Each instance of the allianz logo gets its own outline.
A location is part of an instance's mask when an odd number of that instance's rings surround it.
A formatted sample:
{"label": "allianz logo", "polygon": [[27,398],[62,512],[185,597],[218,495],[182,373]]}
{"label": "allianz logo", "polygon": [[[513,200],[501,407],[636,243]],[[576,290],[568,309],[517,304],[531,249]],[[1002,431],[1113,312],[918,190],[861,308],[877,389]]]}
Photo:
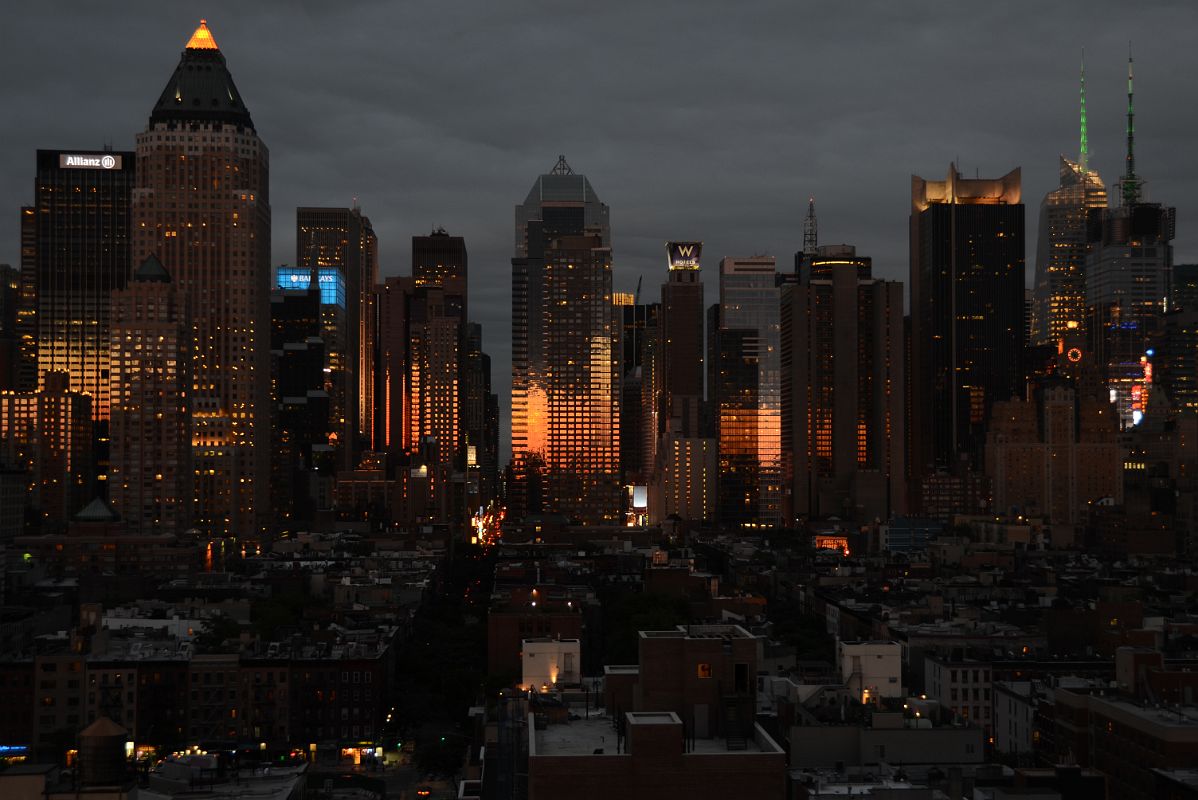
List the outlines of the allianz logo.
{"label": "allianz logo", "polygon": [[116,167],[117,163],[116,158],[111,155],[95,156],[67,155],[65,158],[65,166],[70,167],[86,167],[108,169],[112,169]]}

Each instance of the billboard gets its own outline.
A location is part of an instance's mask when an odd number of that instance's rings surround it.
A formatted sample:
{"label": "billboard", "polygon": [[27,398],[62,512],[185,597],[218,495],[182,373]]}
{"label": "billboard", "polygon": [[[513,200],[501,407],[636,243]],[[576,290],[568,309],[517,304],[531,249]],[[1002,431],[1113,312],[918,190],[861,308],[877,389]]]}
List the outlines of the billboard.
{"label": "billboard", "polygon": [[685,269],[696,270],[700,268],[700,261],[702,242],[666,242],[670,270],[681,270]]}
{"label": "billboard", "polygon": [[[334,268],[319,268],[317,278],[321,294],[321,304],[326,305],[337,305],[345,308],[346,302],[346,294],[344,278],[339,270]],[[276,269],[276,287],[282,289],[293,289],[308,290],[311,280],[311,270],[307,268],[284,267]]]}

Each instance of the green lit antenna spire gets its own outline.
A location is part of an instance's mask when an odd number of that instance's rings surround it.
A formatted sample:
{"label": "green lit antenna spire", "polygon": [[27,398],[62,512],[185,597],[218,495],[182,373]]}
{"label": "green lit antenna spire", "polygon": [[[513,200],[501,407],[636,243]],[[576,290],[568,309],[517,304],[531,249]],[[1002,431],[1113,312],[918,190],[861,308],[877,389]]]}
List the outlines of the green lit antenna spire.
{"label": "green lit antenna spire", "polygon": [[1084,46],[1082,52],[1080,79],[1080,144],[1078,164],[1079,170],[1083,175],[1087,172],[1088,156],[1088,144],[1086,98],[1085,73]]}
{"label": "green lit antenna spire", "polygon": [[1128,96],[1126,139],[1127,138],[1126,172],[1122,182],[1122,194],[1124,205],[1130,205],[1137,203],[1140,198],[1140,187],[1141,183],[1135,172],[1134,141],[1133,64],[1130,41],[1129,44],[1127,97]]}

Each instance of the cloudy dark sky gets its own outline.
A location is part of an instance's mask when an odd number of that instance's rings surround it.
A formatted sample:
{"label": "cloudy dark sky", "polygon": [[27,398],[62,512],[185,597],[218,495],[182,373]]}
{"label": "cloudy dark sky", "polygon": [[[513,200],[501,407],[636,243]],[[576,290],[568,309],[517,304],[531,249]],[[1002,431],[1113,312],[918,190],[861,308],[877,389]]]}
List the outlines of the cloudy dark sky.
{"label": "cloudy dark sky", "polygon": [[35,148],[131,147],[199,17],[207,18],[271,155],[274,261],[294,262],[294,207],[360,203],[379,235],[384,275],[410,271],[409,237],[439,225],[466,237],[470,253],[470,300],[494,358],[496,389],[507,400],[512,207],[561,152],[590,180],[611,211],[617,288],[631,289],[643,273],[652,300],[664,269],[663,242],[672,238],[702,238],[710,288],[721,255],[771,253],[785,263],[800,243],[807,196],[817,199],[822,243],[854,242],[884,277],[906,280],[910,174],[942,179],[954,157],[967,175],[996,176],[1022,166],[1031,281],[1037,204],[1056,179],[1058,153],[1077,154],[1077,62],[1086,47],[1092,163],[1111,184],[1122,168],[1127,42],[1136,48],[1137,161],[1150,198],[1178,206],[1177,260],[1198,260],[1198,223],[1194,222],[1198,120],[1198,3],[1096,0],[983,3],[657,0],[636,2],[286,0],[88,3],[43,0],[6,7],[0,31],[0,142],[0,262],[18,260],[18,207],[31,199]]}

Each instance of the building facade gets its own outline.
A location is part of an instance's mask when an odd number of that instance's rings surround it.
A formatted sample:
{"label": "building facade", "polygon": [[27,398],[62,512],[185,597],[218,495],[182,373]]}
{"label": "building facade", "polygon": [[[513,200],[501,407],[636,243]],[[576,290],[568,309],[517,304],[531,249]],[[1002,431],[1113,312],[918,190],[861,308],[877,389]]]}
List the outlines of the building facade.
{"label": "building facade", "polygon": [[180,533],[190,527],[194,475],[190,442],[191,334],[184,303],[169,273],[153,254],[142,262],[125,288],[112,294],[110,357],[112,384],[109,493],[112,504],[133,532]]}
{"label": "building facade", "polygon": [[1054,344],[1063,339],[1070,342],[1083,341],[1086,321],[1086,276],[1088,215],[1092,209],[1105,209],[1107,205],[1106,189],[1098,173],[1086,167],[1083,161],[1075,162],[1062,156],[1060,160],[1060,184],[1046,195],[1040,209],[1031,325],[1033,344]]}
{"label": "building facade", "polygon": [[782,522],[782,443],[780,294],[775,282],[775,260],[770,255],[745,258],[723,258],[720,269],[720,302],[709,323],[710,348],[709,377],[719,442],[719,471],[718,514],[725,523],[741,527],[773,527]]}
{"label": "building facade", "polygon": [[910,244],[912,438],[911,473],[917,479],[937,471],[956,471],[963,463],[979,469],[986,421],[993,402],[1022,395],[1024,337],[1024,216],[1019,168],[998,179],[965,179],[953,164],[945,181],[929,181],[913,175]]}
{"label": "building facade", "polygon": [[27,478],[27,497],[35,512],[35,518],[50,529],[60,528],[94,496],[93,463],[93,434],[91,397],[70,389],[70,375],[52,371],[45,376],[43,387],[35,392],[0,392],[0,456],[7,465],[26,472]]}
{"label": "building facade", "polygon": [[987,438],[985,471],[991,480],[995,513],[1044,517],[1063,533],[1084,520],[1090,507],[1105,499],[1122,503],[1124,451],[1117,439],[1118,433],[1113,411],[1106,399],[1088,396],[1061,382],[1038,386],[1031,399],[1002,401],[994,405]]}
{"label": "building facade", "polygon": [[906,504],[904,433],[903,284],[872,278],[871,259],[857,256],[854,247],[843,245],[818,248],[800,282],[782,289],[782,425],[789,517],[835,515],[864,521],[889,518],[892,512],[903,512]]}
{"label": "building facade", "polygon": [[152,254],[169,265],[192,326],[191,439],[195,472],[193,525],[209,534],[258,535],[263,529],[269,504],[268,338],[270,266],[269,156],[211,33],[203,22],[188,42],[176,69],[151,112],[147,128],[137,136],[138,177],[134,197],[134,258],[139,261]]}
{"label": "building facade", "polygon": [[[353,465],[363,446],[373,441],[375,336],[372,315],[373,292],[378,281],[378,245],[370,220],[356,206],[351,208],[302,207],[297,209],[296,262],[300,276],[308,274],[312,268],[318,269],[322,289],[333,283],[337,289],[336,295],[324,292],[324,337],[328,353],[328,389],[341,465]],[[281,283],[280,288],[301,288]]]}
{"label": "building facade", "polygon": [[585,176],[574,174],[562,158],[551,172],[538,178],[524,203],[516,208],[517,233],[513,272],[513,370],[512,409],[513,484],[509,488],[509,513],[514,517],[543,512],[560,513],[587,523],[612,522],[620,516],[620,321],[613,306],[609,211],[598,199]]}
{"label": "building facade", "polygon": [[38,386],[44,386],[45,372],[66,373],[71,390],[90,395],[96,421],[108,421],[112,381],[109,372],[109,325],[111,292],[124,287],[130,275],[131,222],[130,203],[134,183],[135,157],[133,152],[38,150],[33,215],[25,223],[34,226],[32,258],[22,264],[33,289]]}

